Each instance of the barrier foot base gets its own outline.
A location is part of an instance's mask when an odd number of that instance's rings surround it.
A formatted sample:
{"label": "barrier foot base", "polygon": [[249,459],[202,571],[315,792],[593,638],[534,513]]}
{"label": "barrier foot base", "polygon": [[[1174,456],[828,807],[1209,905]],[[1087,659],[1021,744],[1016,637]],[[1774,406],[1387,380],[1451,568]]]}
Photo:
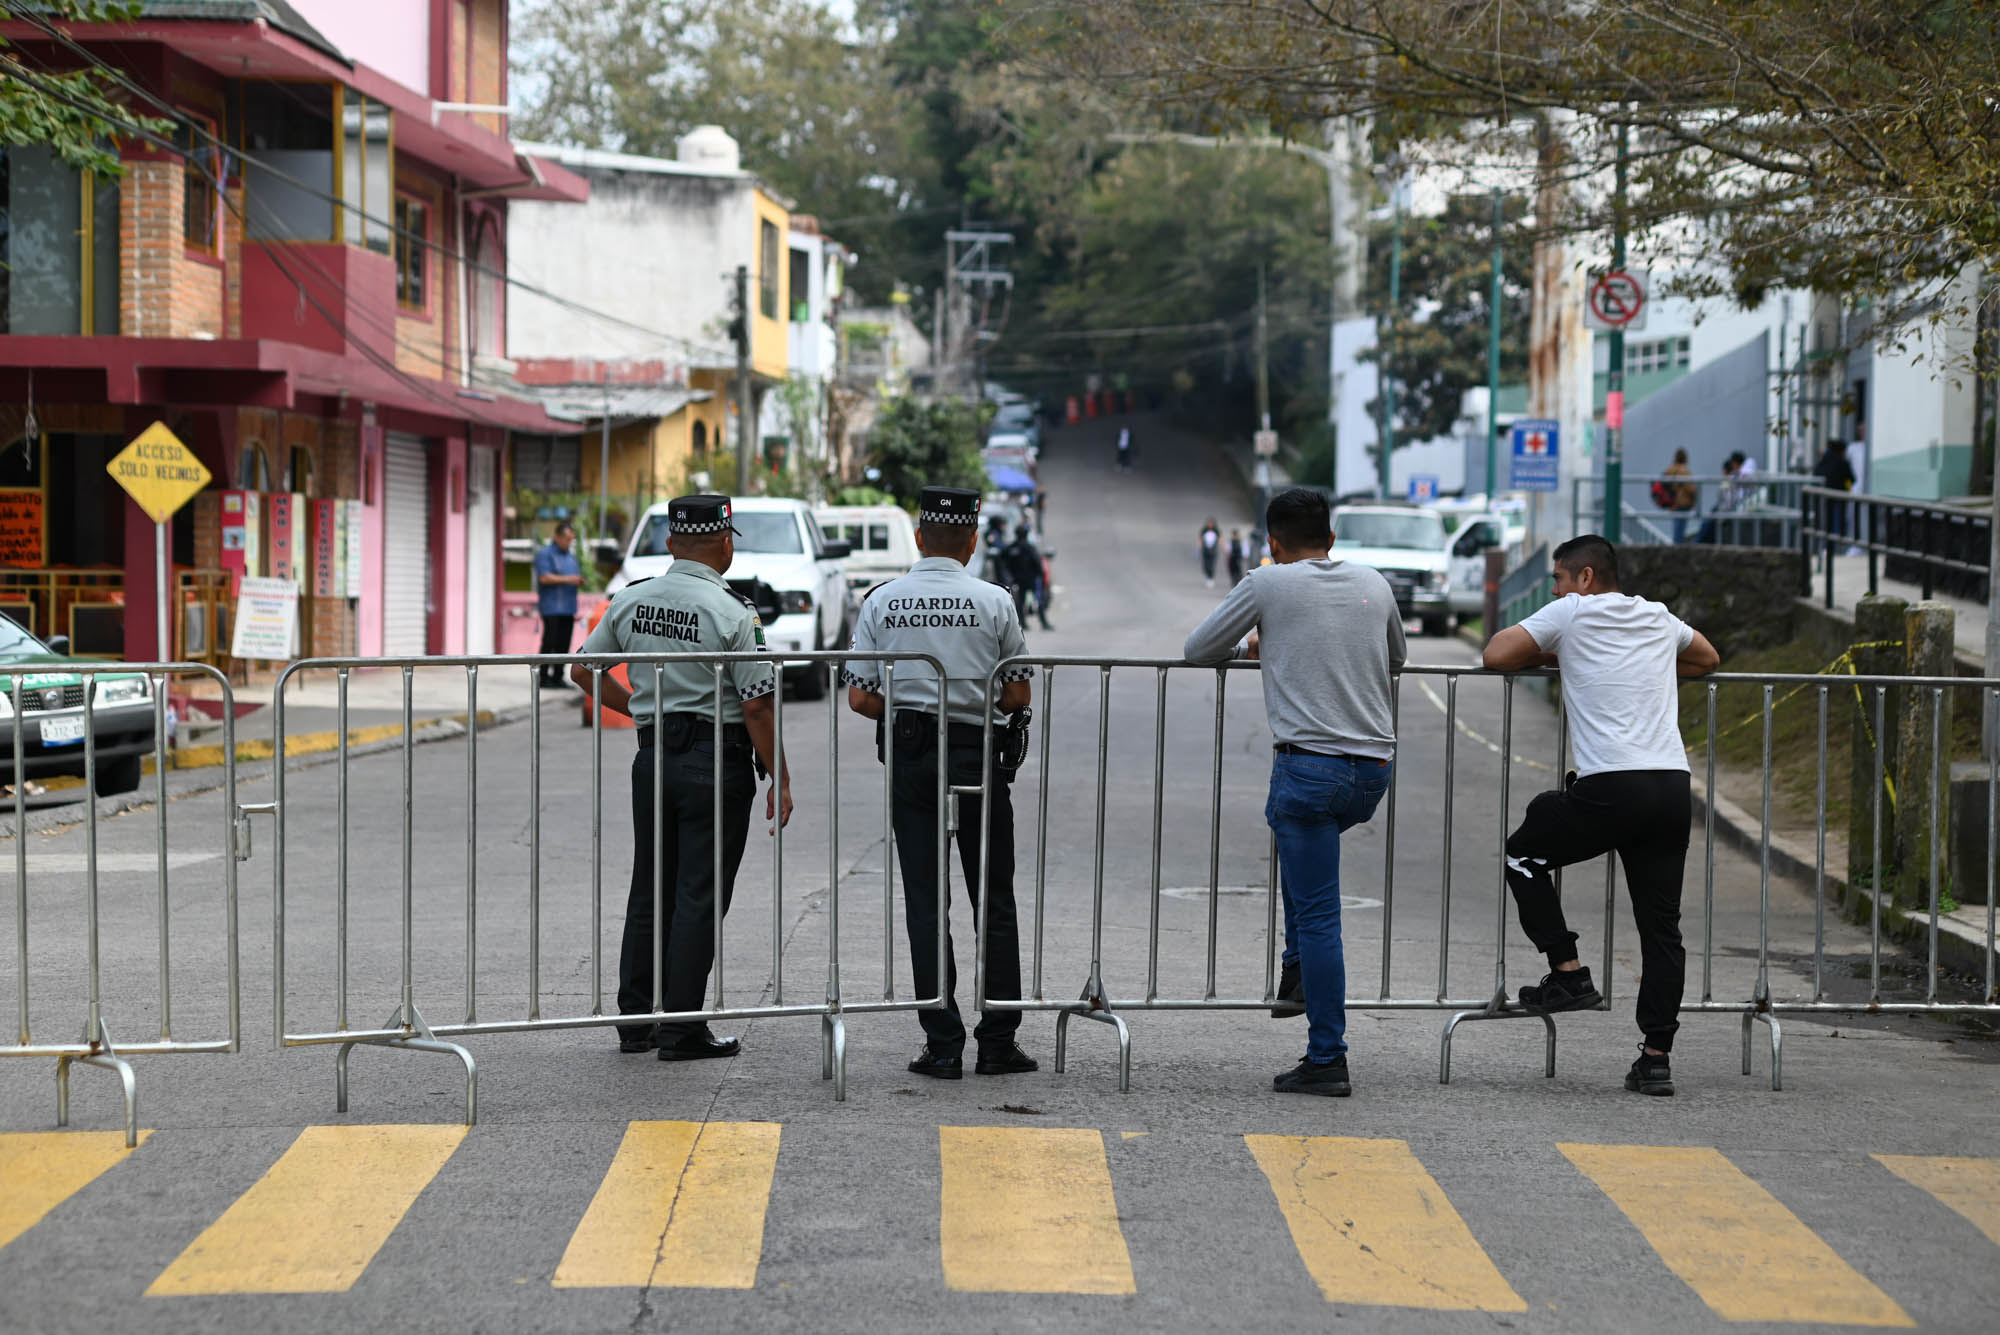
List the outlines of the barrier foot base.
{"label": "barrier foot base", "polygon": [[404,1021],[400,1011],[385,1022],[385,1026],[403,1023],[412,1031],[409,1035],[394,1038],[356,1040],[339,1044],[335,1065],[337,1111],[344,1113],[349,1110],[348,1065],[352,1049],[361,1045],[453,1056],[463,1064],[466,1077],[465,1124],[476,1125],[477,1105],[477,1070],[473,1055],[464,1047],[437,1038],[419,1012],[413,1009],[408,1021]]}
{"label": "barrier foot base", "polygon": [[56,1076],[57,1094],[56,1125],[60,1128],[69,1125],[69,1066],[74,1063],[111,1071],[119,1077],[124,1104],[125,1120],[125,1142],[128,1149],[137,1148],[138,1102],[135,1071],[127,1060],[117,1055],[112,1041],[100,1022],[97,1026],[97,1038],[91,1041],[95,1050],[87,1054],[58,1056]]}
{"label": "barrier foot base", "polygon": [[1768,1027],[1770,1042],[1771,1088],[1775,1092],[1782,1092],[1782,1028],[1776,1015],[1766,1009],[1744,1012],[1742,1027],[1742,1073],[1747,1076],[1753,1073],[1752,1049],[1752,1032],[1754,1023],[1761,1022]]}
{"label": "barrier foot base", "polygon": [[1544,1077],[1555,1077],[1557,1036],[1555,1023],[1552,1016],[1505,1005],[1497,1001],[1482,1010],[1457,1012],[1448,1020],[1441,1037],[1440,1068],[1440,1085],[1449,1085],[1451,1076],[1452,1041],[1459,1024],[1490,1020],[1539,1019],[1545,1024]]}
{"label": "barrier foot base", "polygon": [[1116,1029],[1119,1047],[1119,1093],[1129,1093],[1131,1048],[1129,1028],[1123,1018],[1109,1009],[1065,1009],[1057,1012],[1054,1069],[1058,1075],[1066,1070],[1067,1030],[1068,1021],[1074,1016],[1110,1025]]}
{"label": "barrier foot base", "polygon": [[833,1080],[835,1102],[844,1101],[846,1096],[846,1079],[845,1058],[846,1038],[844,1022],[838,1015],[822,1016],[822,1078]]}

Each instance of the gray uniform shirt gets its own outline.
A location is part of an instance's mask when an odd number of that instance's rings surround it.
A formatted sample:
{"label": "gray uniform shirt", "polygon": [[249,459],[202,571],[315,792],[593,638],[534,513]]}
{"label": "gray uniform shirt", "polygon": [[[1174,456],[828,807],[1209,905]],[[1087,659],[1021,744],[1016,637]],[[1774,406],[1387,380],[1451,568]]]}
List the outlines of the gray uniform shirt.
{"label": "gray uniform shirt", "polygon": [[1316,751],[1390,760],[1395,753],[1390,676],[1407,661],[1405,636],[1393,592],[1383,576],[1371,568],[1329,558],[1254,568],[1187,639],[1183,654],[1191,663],[1220,663],[1238,654],[1243,639],[1253,627],[1259,629],[1263,684],[1270,727],[1275,740]]}
{"label": "gray uniform shirt", "polygon": [[[729,588],[719,573],[696,560],[677,560],[664,574],[634,584],[616,594],[581,649],[585,653],[713,653],[758,651],[764,647],[761,625],[754,610]],[[692,662],[659,664],[662,700],[654,702],[654,664],[634,664],[628,668],[632,695],[631,716],[641,726],[654,722],[657,712],[711,713],[715,696],[712,665]],[[777,684],[772,663],[743,660],[723,665],[722,719],[726,724],[743,722],[741,702],[771,693]]]}
{"label": "gray uniform shirt", "polygon": [[[975,577],[955,559],[934,557],[918,560],[907,574],[875,588],[864,601],[856,625],[852,647],[857,651],[929,653],[945,666],[945,709],[951,722],[981,725],[986,681],[1001,660],[1024,653],[1027,647],[1012,597],[1005,589]],[[936,673],[924,662],[894,663],[894,707],[935,713],[940,696]],[[881,662],[852,659],[841,674],[847,685],[885,695]],[[1031,679],[1032,669],[1022,666],[1007,670],[1001,683]],[[1005,721],[996,708],[994,721]]]}

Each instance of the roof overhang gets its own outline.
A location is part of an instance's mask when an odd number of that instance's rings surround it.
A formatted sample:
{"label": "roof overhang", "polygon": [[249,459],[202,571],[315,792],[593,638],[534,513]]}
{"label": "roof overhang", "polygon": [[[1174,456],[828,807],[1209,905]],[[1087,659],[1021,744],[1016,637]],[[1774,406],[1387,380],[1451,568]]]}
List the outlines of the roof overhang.
{"label": "roof overhang", "polygon": [[295,408],[301,395],[359,400],[426,415],[504,429],[559,435],[578,432],[576,424],[551,417],[539,402],[414,376],[398,375],[364,358],[338,355],[296,344],[250,339],[216,340],[14,335],[0,337],[0,397],[11,397],[28,370],[39,372],[36,394],[46,401],[91,401],[115,404],[201,404]]}

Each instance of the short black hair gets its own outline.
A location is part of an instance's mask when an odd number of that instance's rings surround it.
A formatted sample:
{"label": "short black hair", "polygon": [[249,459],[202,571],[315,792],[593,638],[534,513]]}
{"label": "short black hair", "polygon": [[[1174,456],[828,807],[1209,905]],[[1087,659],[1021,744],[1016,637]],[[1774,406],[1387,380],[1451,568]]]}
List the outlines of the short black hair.
{"label": "short black hair", "polygon": [[1553,555],[1553,562],[1574,577],[1580,576],[1582,570],[1589,568],[1596,572],[1598,584],[1609,590],[1618,590],[1620,585],[1615,549],[1609,541],[1597,534],[1584,534],[1571,539],[1558,546]]}
{"label": "short black hair", "polygon": [[1332,530],[1329,505],[1325,494],[1312,488],[1293,487],[1276,494],[1267,505],[1265,515],[1266,530],[1269,535],[1289,548],[1316,548],[1326,543]]}
{"label": "short black hair", "polygon": [[[926,551],[933,555],[969,554],[979,538],[979,527],[969,524],[925,523],[918,525]],[[1004,537],[1004,518],[994,515],[993,520]]]}
{"label": "short black hair", "polygon": [[556,525],[553,531],[553,535],[558,537],[567,532],[574,535],[575,529],[573,525],[567,521],[560,521]]}

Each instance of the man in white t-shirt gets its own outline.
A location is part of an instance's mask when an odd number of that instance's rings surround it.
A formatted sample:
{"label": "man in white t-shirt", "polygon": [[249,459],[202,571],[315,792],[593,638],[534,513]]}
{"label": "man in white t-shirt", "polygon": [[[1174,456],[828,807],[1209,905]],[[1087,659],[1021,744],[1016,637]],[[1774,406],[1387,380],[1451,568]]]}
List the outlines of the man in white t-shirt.
{"label": "man in white t-shirt", "polygon": [[1685,955],[1680,930],[1680,899],[1691,824],[1690,769],[1678,725],[1677,680],[1714,672],[1720,658],[1705,638],[1658,603],[1620,593],[1615,550],[1599,535],[1581,535],[1554,552],[1554,601],[1489,641],[1482,662],[1493,671],[1559,666],[1576,767],[1562,789],[1537,795],[1506,845],[1507,876],[1524,930],[1552,967],[1539,985],[1520,988],[1521,1005],[1536,1013],[1589,1009],[1602,1004],[1562,914],[1554,870],[1616,851],[1624,867],[1643,957],[1636,1016],[1645,1041],[1625,1081],[1628,1090],[1655,1095],[1673,1094],[1669,1059],[1684,987]]}

